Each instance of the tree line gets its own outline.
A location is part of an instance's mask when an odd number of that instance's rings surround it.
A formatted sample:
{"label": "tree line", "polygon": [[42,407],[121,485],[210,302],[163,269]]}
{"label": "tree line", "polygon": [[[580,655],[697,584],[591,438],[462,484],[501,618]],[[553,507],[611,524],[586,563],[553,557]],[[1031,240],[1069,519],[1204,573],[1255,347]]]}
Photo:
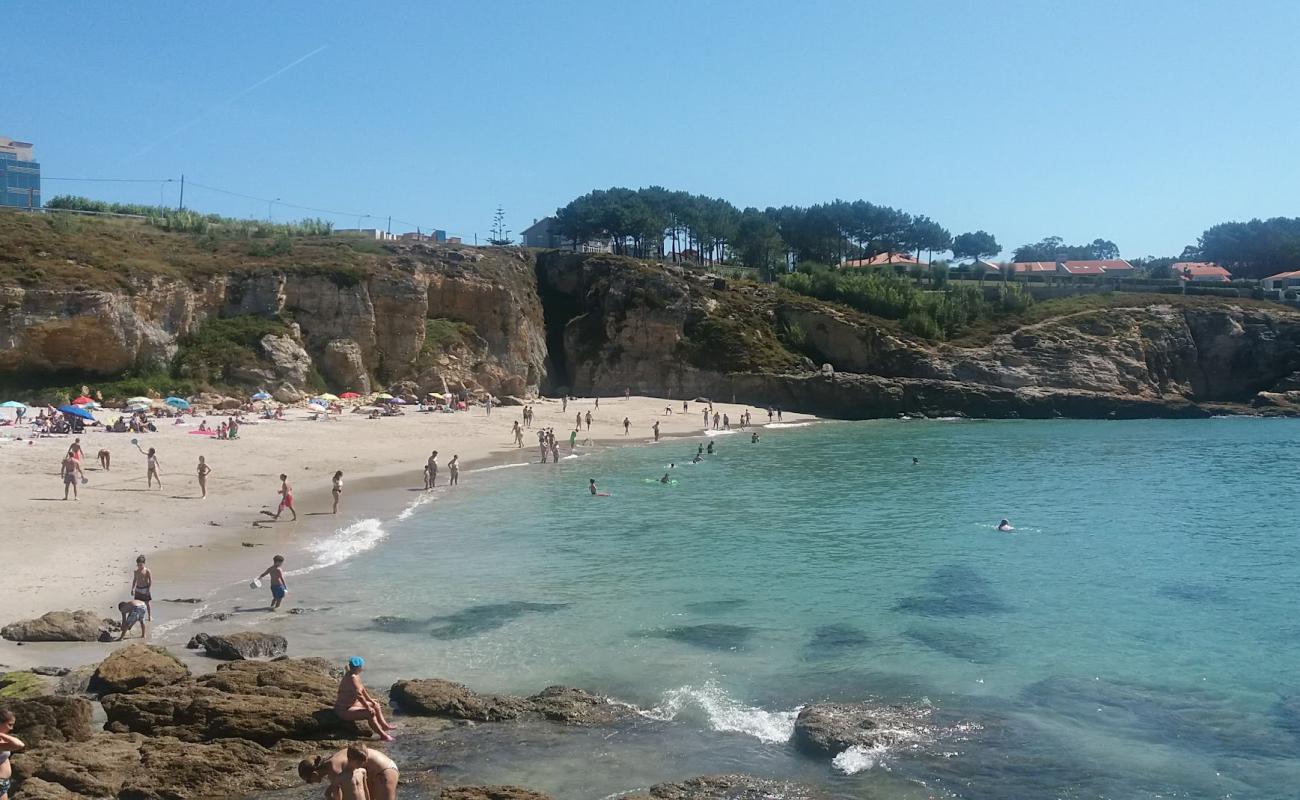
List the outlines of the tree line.
{"label": "tree line", "polygon": [[939,253],[951,250],[977,257],[996,255],[1001,250],[992,236],[983,230],[954,236],[932,218],[861,200],[840,200],[814,205],[740,209],[723,199],[653,186],[636,190],[620,187],[593,191],[556,210],[552,231],[574,244],[596,240],[610,240],[616,253],[640,257],[692,258],[706,264],[737,263],[769,275],[803,262],[835,264],[847,259],[868,258],[887,252]]}

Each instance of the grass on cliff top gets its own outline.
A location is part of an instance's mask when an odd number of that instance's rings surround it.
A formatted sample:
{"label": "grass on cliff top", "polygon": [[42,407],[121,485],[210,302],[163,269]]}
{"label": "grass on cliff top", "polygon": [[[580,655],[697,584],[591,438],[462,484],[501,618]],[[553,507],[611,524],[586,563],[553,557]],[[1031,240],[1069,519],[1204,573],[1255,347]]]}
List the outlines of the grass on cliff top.
{"label": "grass on cliff top", "polygon": [[1221,309],[1231,306],[1260,309],[1275,312],[1288,311],[1286,307],[1269,301],[1246,298],[1227,298],[1156,293],[1108,292],[1039,301],[1022,313],[1000,318],[980,320],[950,340],[950,344],[965,346],[986,344],[998,335],[1008,334],[1024,326],[1037,324],[1081,313],[1111,309],[1144,307],[1154,305],[1166,305],[1178,308]]}
{"label": "grass on cliff top", "polygon": [[140,220],[88,217],[62,213],[39,214],[6,210],[0,212],[0,285],[49,288],[94,289],[127,289],[132,280],[154,276],[194,280],[232,271],[265,269],[324,275],[342,286],[354,285],[387,262],[388,251],[374,252],[374,242],[341,235],[254,240],[211,234],[192,234],[163,231]]}

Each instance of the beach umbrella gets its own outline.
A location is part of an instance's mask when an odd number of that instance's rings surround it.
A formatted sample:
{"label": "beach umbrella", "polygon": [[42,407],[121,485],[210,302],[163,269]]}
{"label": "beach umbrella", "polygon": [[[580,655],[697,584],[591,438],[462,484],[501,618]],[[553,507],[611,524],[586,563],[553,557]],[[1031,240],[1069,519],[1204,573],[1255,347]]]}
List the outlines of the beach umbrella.
{"label": "beach umbrella", "polygon": [[99,403],[92,400],[92,401],[80,405],[84,408],[89,409],[97,409],[101,407]]}
{"label": "beach umbrella", "polygon": [[94,418],[90,412],[76,405],[66,405],[57,409],[64,414],[79,417],[93,422]]}
{"label": "beach umbrella", "polygon": [[389,400],[393,398],[392,394],[386,393],[379,393],[374,397],[379,400]]}
{"label": "beach umbrella", "polygon": [[21,402],[13,401],[4,401],[6,402],[0,403],[0,407],[5,408],[26,408],[27,406]]}
{"label": "beach umbrella", "polygon": [[83,395],[73,400],[71,404],[79,406],[93,402],[93,399],[87,396]]}
{"label": "beach umbrella", "polygon": [[345,392],[340,395],[340,399],[355,399],[361,396],[358,392]]}
{"label": "beach umbrella", "polygon": [[182,410],[190,409],[190,403],[182,398],[173,396],[165,398],[164,403],[167,405]]}
{"label": "beach umbrella", "polygon": [[386,401],[392,404],[405,404],[406,401],[400,398],[394,397],[389,397]]}
{"label": "beach umbrella", "polygon": [[315,402],[311,402],[306,406],[307,410],[311,411],[320,412],[327,412],[328,410],[325,405]]}
{"label": "beach umbrella", "polygon": [[153,401],[151,398],[140,396],[130,398],[125,402],[129,405],[151,405]]}
{"label": "beach umbrella", "polygon": [[271,395],[263,391],[259,391],[252,395],[250,399],[254,401],[265,401],[271,399]]}
{"label": "beach umbrella", "polygon": [[445,399],[445,395],[441,393],[436,392],[432,392],[427,396],[437,399]]}
{"label": "beach umbrella", "polygon": [[340,398],[334,394],[328,393],[324,393],[320,395],[319,394],[318,399],[327,401],[332,402],[338,401]]}

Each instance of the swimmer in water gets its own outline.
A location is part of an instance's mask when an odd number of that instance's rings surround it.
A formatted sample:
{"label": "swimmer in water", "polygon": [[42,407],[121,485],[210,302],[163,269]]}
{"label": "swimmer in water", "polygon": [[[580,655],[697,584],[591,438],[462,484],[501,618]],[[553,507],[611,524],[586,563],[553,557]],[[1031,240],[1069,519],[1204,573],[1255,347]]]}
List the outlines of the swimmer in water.
{"label": "swimmer in water", "polygon": [[692,463],[700,463],[703,459],[701,454],[697,453],[692,459]]}
{"label": "swimmer in water", "polygon": [[997,527],[997,530],[1003,532],[1007,532],[1015,530],[1013,526],[1010,524],[1009,519],[1002,519]]}
{"label": "swimmer in water", "polygon": [[666,472],[662,477],[659,482],[662,484],[668,484],[670,481],[669,474]]}
{"label": "swimmer in water", "polygon": [[915,465],[919,465],[919,458],[913,456],[912,460],[912,464]]}
{"label": "swimmer in water", "polygon": [[714,454],[715,450],[713,441],[709,441],[707,448],[707,454]]}
{"label": "swimmer in water", "polygon": [[759,443],[759,435],[756,431],[752,433],[751,439],[751,443]]}

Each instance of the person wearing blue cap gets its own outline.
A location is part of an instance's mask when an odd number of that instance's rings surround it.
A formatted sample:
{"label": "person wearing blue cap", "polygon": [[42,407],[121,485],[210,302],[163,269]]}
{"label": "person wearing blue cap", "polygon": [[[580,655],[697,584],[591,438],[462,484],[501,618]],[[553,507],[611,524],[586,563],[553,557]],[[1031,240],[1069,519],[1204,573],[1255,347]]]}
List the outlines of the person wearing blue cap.
{"label": "person wearing blue cap", "polygon": [[375,735],[385,741],[394,741],[389,732],[397,727],[388,723],[384,717],[381,704],[364,687],[360,675],[365,663],[361,656],[354,656],[349,659],[346,673],[340,682],[334,711],[339,718],[348,721],[365,721]]}

